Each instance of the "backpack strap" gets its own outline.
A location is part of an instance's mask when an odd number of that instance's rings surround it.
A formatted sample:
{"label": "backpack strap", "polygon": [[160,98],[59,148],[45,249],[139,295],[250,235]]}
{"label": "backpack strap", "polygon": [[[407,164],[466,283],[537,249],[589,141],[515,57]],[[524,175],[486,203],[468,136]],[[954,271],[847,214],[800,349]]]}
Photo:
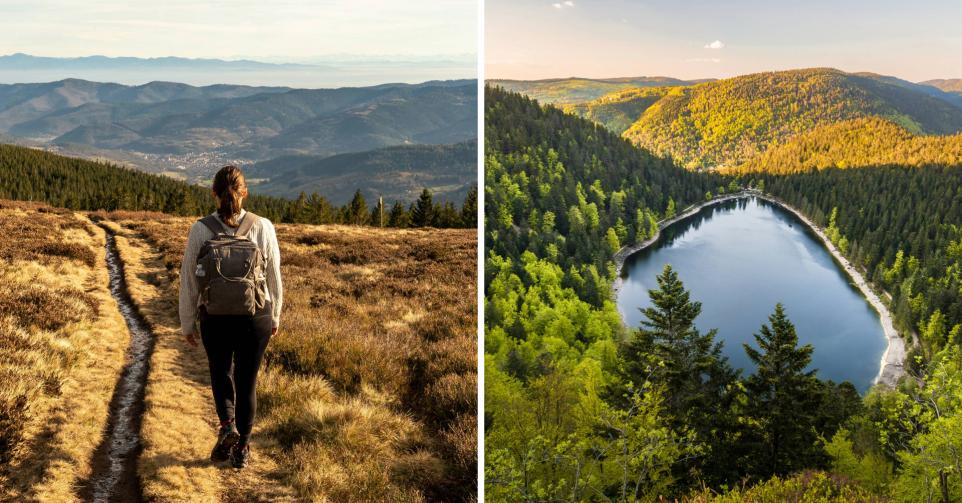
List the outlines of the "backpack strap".
{"label": "backpack strap", "polygon": [[227,231],[226,227],[213,215],[208,215],[199,220],[203,224],[216,236],[223,233]]}
{"label": "backpack strap", "polygon": [[236,230],[234,235],[237,237],[246,237],[252,228],[259,218],[258,216],[247,210],[244,217],[238,226]]}

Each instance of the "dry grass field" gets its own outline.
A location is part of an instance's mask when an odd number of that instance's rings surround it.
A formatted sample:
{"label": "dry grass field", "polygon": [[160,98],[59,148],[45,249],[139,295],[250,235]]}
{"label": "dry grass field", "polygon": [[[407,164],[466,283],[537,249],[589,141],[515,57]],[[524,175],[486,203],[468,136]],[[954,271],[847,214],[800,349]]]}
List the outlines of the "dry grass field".
{"label": "dry grass field", "polygon": [[477,436],[476,405],[476,230],[387,230],[342,226],[277,225],[286,298],[279,332],[270,343],[258,387],[258,416],[253,436],[254,464],[240,473],[205,462],[217,422],[209,394],[203,350],[188,347],[179,335],[176,306],[179,265],[192,219],[120,212],[93,216],[116,230],[131,295],[157,335],[147,388],[140,471],[147,499],[170,501],[307,501],[330,502],[393,501],[474,501],[476,490]]}
{"label": "dry grass field", "polygon": [[91,475],[93,453],[101,443],[108,416],[108,404],[122,368],[128,339],[127,329],[108,288],[108,276],[104,261],[104,232],[82,215],[28,203],[0,201],[0,501],[77,501],[77,492]]}
{"label": "dry grass field", "polygon": [[103,225],[115,233],[129,294],[156,337],[147,378],[139,473],[146,501],[316,501],[320,502],[409,501],[475,501],[476,484],[476,236],[474,230],[386,230],[340,226],[279,226],[286,302],[280,331],[270,344],[258,388],[259,415],[254,432],[254,458],[250,467],[240,472],[207,461],[216,426],[203,350],[189,347],[180,335],[176,312],[179,265],[191,219],[144,213],[82,214],[29,203],[0,201],[0,422],[0,501],[80,501],[92,475],[94,454],[104,441],[111,397],[123,366],[130,335],[108,288]]}

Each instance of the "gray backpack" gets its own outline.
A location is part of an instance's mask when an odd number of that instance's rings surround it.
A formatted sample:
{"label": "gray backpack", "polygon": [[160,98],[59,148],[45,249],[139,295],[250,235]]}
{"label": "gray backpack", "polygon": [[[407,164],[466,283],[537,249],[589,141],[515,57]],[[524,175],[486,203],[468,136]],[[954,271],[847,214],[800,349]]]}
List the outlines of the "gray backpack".
{"label": "gray backpack", "polygon": [[265,304],[264,292],[266,263],[262,253],[255,243],[248,239],[247,235],[259,217],[248,211],[232,236],[227,229],[214,215],[208,215],[200,220],[215,236],[205,242],[198,255],[195,274],[198,281],[201,303],[209,315],[254,315],[256,311],[263,308]]}

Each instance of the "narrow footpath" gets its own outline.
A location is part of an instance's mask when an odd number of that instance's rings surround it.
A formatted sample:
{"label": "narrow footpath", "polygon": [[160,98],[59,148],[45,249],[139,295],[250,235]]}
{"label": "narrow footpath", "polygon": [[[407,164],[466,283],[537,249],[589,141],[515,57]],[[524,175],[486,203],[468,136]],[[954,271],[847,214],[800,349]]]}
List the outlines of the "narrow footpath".
{"label": "narrow footpath", "polygon": [[109,276],[109,287],[130,332],[130,343],[126,353],[126,363],[114,391],[110,406],[110,414],[105,439],[94,453],[92,474],[81,492],[84,500],[100,503],[109,502],[139,502],[144,500],[137,472],[137,461],[142,449],[140,433],[144,409],[145,386],[154,340],[152,331],[131,300],[124,275],[124,266],[117,249],[114,232],[101,224],[106,233],[105,253]]}

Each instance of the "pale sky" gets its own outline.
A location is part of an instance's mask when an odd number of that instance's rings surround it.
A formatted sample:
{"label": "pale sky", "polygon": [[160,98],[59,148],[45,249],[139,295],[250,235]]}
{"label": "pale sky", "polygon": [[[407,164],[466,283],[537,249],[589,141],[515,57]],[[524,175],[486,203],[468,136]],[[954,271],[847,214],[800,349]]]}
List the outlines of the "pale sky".
{"label": "pale sky", "polygon": [[811,0],[805,1],[749,0],[485,0],[485,78],[533,79],[576,76],[587,77],[668,76],[680,78],[720,78],[762,71],[809,67],[833,67],[848,71],[869,71],[917,81],[939,78],[962,78],[962,0],[913,1],[873,0]]}
{"label": "pale sky", "polygon": [[389,56],[396,58],[475,55],[477,51],[478,0],[182,0],[106,0],[86,1],[64,0],[0,0],[0,54],[23,53],[42,56],[85,56],[92,55],[154,57],[169,56],[229,59],[243,58],[276,62],[310,62],[327,55]]}

